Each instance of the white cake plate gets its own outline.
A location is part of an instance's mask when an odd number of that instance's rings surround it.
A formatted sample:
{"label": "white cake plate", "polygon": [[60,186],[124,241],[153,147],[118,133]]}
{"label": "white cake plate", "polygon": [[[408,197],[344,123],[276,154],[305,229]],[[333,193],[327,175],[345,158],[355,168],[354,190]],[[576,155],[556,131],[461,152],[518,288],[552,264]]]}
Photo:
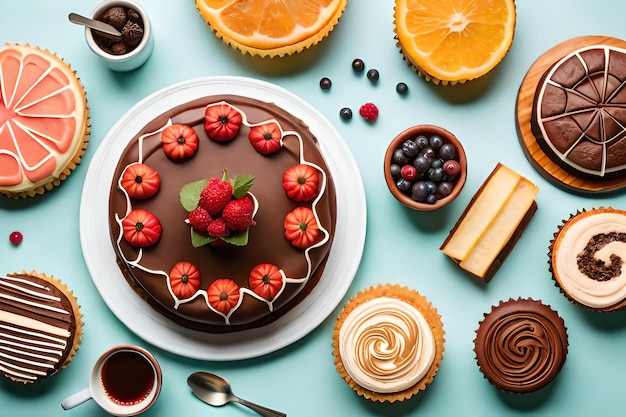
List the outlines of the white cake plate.
{"label": "white cake plate", "polygon": [[[80,231],[82,251],[93,281],[108,307],[132,332],[149,343],[169,352],[191,358],[220,361],[245,359],[264,355],[294,343],[312,331],[330,315],[345,295],[358,269],[363,251],[366,232],[366,206],[365,193],[359,169],[349,149],[342,138],[325,117],[305,101],[279,86],[262,81],[241,77],[209,77],[195,79],[170,86],[151,95],[136,104],[111,128],[91,161],[84,184],[80,212]],[[336,186],[337,212],[335,236],[325,269],[319,282],[306,299],[276,321],[260,328],[225,334],[211,334],[192,330],[178,325],[154,310],[130,288],[116,263],[116,256],[109,236],[108,215],[109,190],[117,163],[129,140],[153,118],[178,105],[207,95],[232,94],[274,103],[305,122],[317,139]]]}

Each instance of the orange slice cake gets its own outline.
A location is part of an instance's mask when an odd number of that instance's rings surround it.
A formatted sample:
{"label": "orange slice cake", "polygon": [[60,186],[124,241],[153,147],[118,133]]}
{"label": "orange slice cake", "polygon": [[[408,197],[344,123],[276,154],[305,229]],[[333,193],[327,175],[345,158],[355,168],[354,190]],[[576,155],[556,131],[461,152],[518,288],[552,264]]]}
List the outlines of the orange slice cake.
{"label": "orange slice cake", "polygon": [[395,29],[398,45],[408,64],[427,80],[436,84],[453,85],[477,78],[492,70],[504,57],[512,44],[516,19],[516,12],[514,0],[395,0]]}
{"label": "orange slice cake", "polygon": [[243,53],[265,57],[283,56],[299,52],[316,44],[329,35],[341,17],[348,1],[346,0],[196,0],[196,5],[199,12],[218,37],[231,46],[238,49]]}
{"label": "orange slice cake", "polygon": [[32,197],[58,186],[71,172],[80,161],[89,140],[89,112],[84,90],[74,71],[61,59],[51,52],[27,45],[5,44],[0,50],[0,193],[13,198]]}

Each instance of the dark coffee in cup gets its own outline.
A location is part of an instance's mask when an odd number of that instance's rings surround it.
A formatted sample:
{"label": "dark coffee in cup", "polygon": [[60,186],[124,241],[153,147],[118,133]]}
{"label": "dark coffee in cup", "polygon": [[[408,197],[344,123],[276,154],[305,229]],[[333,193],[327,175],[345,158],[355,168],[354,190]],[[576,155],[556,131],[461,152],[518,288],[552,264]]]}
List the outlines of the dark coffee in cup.
{"label": "dark coffee in cup", "polygon": [[162,383],[162,375],[159,363],[151,353],[141,347],[127,344],[112,347],[100,356],[94,365],[90,375],[88,387],[66,398],[61,404],[63,409],[68,410],[92,399],[104,410],[108,413],[115,416],[132,416],[142,413],[152,406],[159,395]]}
{"label": "dark coffee in cup", "polygon": [[102,367],[101,382],[104,389],[107,394],[112,401],[118,404],[127,406],[136,404],[146,399],[154,387],[155,373],[151,362],[143,355],[138,351],[122,350],[114,353],[106,359]]}

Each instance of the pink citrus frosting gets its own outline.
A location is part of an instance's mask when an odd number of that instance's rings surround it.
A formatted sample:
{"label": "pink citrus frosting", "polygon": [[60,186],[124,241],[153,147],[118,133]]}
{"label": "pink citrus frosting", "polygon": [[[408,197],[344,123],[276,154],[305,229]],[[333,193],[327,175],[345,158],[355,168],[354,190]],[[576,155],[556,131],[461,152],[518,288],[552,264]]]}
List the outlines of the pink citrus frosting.
{"label": "pink citrus frosting", "polygon": [[75,75],[64,62],[49,52],[27,46],[6,44],[0,51],[0,191],[7,191],[16,193],[32,190],[60,177],[74,158],[86,133],[87,108],[83,90]]}

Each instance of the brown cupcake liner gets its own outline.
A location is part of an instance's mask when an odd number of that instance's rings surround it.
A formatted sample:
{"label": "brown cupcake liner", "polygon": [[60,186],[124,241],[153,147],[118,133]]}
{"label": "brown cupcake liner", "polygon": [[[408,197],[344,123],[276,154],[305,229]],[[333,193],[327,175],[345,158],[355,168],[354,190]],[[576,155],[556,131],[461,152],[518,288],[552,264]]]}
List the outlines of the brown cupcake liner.
{"label": "brown cupcake liner", "polygon": [[[336,369],[341,376],[358,395],[370,400],[378,402],[389,402],[402,401],[410,398],[426,388],[434,379],[439,369],[444,350],[445,334],[441,318],[436,309],[427,299],[416,291],[399,285],[387,284],[379,284],[375,287],[369,287],[350,299],[337,319],[334,329],[332,348]],[[434,360],[425,376],[413,386],[401,391],[393,393],[380,393],[369,390],[357,384],[348,374],[340,356],[339,334],[344,321],[355,308],[367,302],[382,297],[395,298],[413,306],[419,310],[429,325],[435,339],[436,351]]]}
{"label": "brown cupcake liner", "polygon": [[602,213],[624,213],[624,210],[619,210],[609,207],[601,206],[597,208],[576,210],[576,213],[571,213],[567,219],[562,219],[560,224],[557,227],[557,231],[553,233],[553,239],[550,240],[548,248],[548,268],[552,279],[559,292],[569,301],[573,304],[583,308],[589,311],[598,312],[611,312],[619,310],[626,307],[626,299],[623,300],[611,306],[600,308],[596,308],[587,305],[574,298],[568,293],[567,289],[562,286],[558,275],[558,271],[555,271],[553,255],[556,247],[558,250],[559,238],[564,228],[566,228],[578,219],[579,220],[585,217],[591,216]]}

